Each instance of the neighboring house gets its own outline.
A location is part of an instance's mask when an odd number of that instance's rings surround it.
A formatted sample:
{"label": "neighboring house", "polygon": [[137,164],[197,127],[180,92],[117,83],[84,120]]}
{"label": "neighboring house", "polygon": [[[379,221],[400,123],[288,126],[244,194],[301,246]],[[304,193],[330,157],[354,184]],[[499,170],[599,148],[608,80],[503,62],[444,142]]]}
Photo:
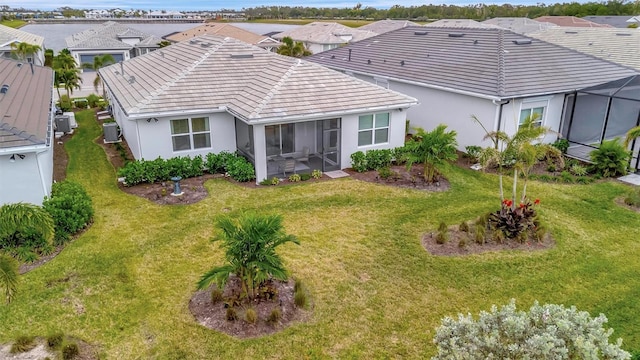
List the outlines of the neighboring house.
{"label": "neighboring house", "polygon": [[549,28],[558,27],[558,25],[546,22],[542,22],[534,20],[528,18],[506,17],[498,17],[483,21],[482,24],[486,24],[498,26],[505,29],[521,34],[529,34],[535,32],[541,31]]}
{"label": "neighboring house", "polygon": [[44,197],[50,195],[53,173],[53,99],[53,71],[49,68],[7,59],[0,59],[0,205],[8,203],[25,202],[41,205]]}
{"label": "neighboring house", "polygon": [[482,23],[474,20],[468,19],[442,19],[424,25],[424,27],[434,27],[457,28],[495,28],[498,26]]}
{"label": "neighboring house", "polygon": [[27,62],[32,62],[38,65],[44,65],[44,37],[32,34],[27,32],[2,25],[0,25],[0,57],[8,58],[12,58],[11,50],[12,52],[11,44],[16,43],[26,43],[40,46],[41,50],[36,53],[35,56],[27,58]]}
{"label": "neighboring house", "polygon": [[546,22],[555,24],[562,27],[581,27],[604,28],[610,28],[613,26],[605,24],[601,24],[584,19],[572,16],[543,16],[533,19],[540,22]]}
{"label": "neighboring house", "polygon": [[408,26],[420,26],[420,24],[407,20],[393,20],[387,19],[370,23],[357,28],[359,30],[370,31],[375,33],[380,34],[388,32],[402,28]]}
{"label": "neighboring house", "polygon": [[98,10],[93,10],[85,11],[85,18],[91,19],[112,18],[113,16],[110,12],[104,9],[100,9]]}
{"label": "neighboring house", "polygon": [[351,28],[338,23],[328,22],[313,22],[272,36],[280,41],[285,37],[289,37],[298,42],[302,42],[313,54],[318,53],[339,47],[345,44],[359,41],[377,35],[375,32]]}
{"label": "neighboring house", "polygon": [[289,176],[293,171],[306,172],[316,169],[328,171],[351,167],[350,155],[358,150],[395,148],[404,144],[407,108],[417,103],[415,99],[368,83],[304,60],[279,55],[228,37],[206,35],[169,46],[144,56],[103,68],[99,72],[106,86],[113,114],[136,159],[148,159],[203,155],[225,151],[236,151],[245,156],[254,164],[258,181],[275,176]]}
{"label": "neighboring house", "polygon": [[633,68],[640,71],[640,30],[636,29],[608,28],[567,28],[560,27],[530,34],[530,36],[552,43],[576,50],[587,54]]}
{"label": "neighboring house", "polygon": [[631,24],[636,23],[637,25],[638,21],[633,19],[636,17],[632,17],[628,15],[623,16],[584,16],[583,19],[600,24],[609,25],[616,28],[627,28]]}
{"label": "neighboring house", "polygon": [[[441,123],[457,131],[460,150],[469,145],[489,145],[480,126],[472,122],[471,115],[476,115],[488,131],[500,130],[513,135],[521,122],[533,113],[538,114],[540,124],[556,132],[560,132],[567,96],[580,89],[635,75],[634,70],[559,46],[501,29],[480,29],[408,27],[343,47],[308,57],[309,60],[352,75],[356,77],[417,98],[420,104],[408,110],[407,117],[412,127],[420,127],[430,130]],[[557,139],[557,133],[550,133],[542,141],[552,142]]]}
{"label": "neighboring house", "polygon": [[93,63],[93,58],[98,55],[111,54],[117,62],[126,60],[158,49],[162,39],[142,32],[113,21],[110,21],[105,23],[70,36],[65,39],[67,46],[77,63],[81,66],[85,63]]}
{"label": "neighboring house", "polygon": [[183,13],[175,11],[166,11],[163,10],[159,11],[152,11],[144,15],[145,18],[152,19],[181,19],[185,17]]}
{"label": "neighboring house", "polygon": [[165,39],[174,43],[180,42],[185,40],[189,40],[195,37],[210,34],[225,37],[230,37],[262,48],[269,51],[275,51],[281,43],[267,36],[256,34],[250,31],[225,23],[208,23],[184,31],[178,32],[165,36]]}

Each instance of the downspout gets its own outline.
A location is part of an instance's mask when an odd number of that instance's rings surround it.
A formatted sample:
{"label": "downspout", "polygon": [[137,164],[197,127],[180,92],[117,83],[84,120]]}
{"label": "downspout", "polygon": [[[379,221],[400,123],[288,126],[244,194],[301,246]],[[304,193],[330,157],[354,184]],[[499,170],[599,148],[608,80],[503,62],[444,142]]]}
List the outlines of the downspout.
{"label": "downspout", "polygon": [[509,103],[510,103],[511,100],[501,100],[497,101],[492,99],[492,103],[498,107],[497,119],[494,123],[496,126],[495,130],[500,132],[502,121],[503,106]]}
{"label": "downspout", "polygon": [[[47,197],[50,195],[48,190],[47,187],[46,181],[42,172],[41,166],[39,158],[40,154],[44,153],[48,150],[43,150],[41,151],[35,152],[36,165],[39,173],[40,178],[44,196]],[[52,151],[54,149],[50,148],[51,152]]]}

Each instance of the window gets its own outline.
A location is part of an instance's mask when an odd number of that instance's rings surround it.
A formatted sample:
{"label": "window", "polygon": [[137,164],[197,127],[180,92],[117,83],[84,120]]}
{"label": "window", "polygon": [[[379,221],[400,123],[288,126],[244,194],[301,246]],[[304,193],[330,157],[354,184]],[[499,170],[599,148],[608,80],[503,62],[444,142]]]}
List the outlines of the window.
{"label": "window", "polygon": [[285,154],[289,153],[293,153],[295,148],[294,144],[295,140],[295,124],[283,124],[279,125],[265,126],[266,146],[267,154],[268,156]]}
{"label": "window", "polygon": [[211,148],[211,138],[209,124],[209,118],[205,117],[199,117],[201,118],[182,119],[170,120],[171,128],[173,151],[180,151],[205,148]]}
{"label": "window", "polygon": [[[530,117],[534,119],[533,124],[534,127],[539,127],[543,125],[545,106],[538,106],[532,107],[522,108],[520,113],[519,126],[520,126],[524,123],[526,119]],[[523,104],[524,107],[527,104]]]}
{"label": "window", "polygon": [[379,113],[381,114],[364,115],[359,117],[358,146],[364,146],[376,144],[387,143],[389,139],[389,113]]}

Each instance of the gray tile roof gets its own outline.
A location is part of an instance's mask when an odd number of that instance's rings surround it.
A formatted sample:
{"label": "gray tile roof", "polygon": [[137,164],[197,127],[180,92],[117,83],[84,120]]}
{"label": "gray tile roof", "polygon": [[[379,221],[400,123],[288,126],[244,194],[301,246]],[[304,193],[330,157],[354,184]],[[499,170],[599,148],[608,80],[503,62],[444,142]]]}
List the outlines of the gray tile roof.
{"label": "gray tile roof", "polygon": [[44,49],[44,37],[26,32],[21,30],[2,25],[0,25],[0,45],[7,44],[7,43],[17,41],[39,46]]}
{"label": "gray tile roof", "polygon": [[64,38],[70,50],[79,49],[131,49],[133,46],[120,40],[126,38],[139,37],[143,41],[151,36],[138,30],[129,28],[122,24],[110,21]]}
{"label": "gray tile roof", "polygon": [[415,99],[351,77],[304,60],[279,55],[228,37],[224,38],[212,35],[205,35],[188,41],[184,41],[127,61],[100,69],[100,74],[107,87],[111,90],[128,116],[143,116],[147,114],[207,110],[225,108],[231,113],[246,120],[263,121],[327,114],[338,114],[385,107],[406,107],[416,103]]}
{"label": "gray tile roof", "polygon": [[33,66],[29,64],[0,58],[0,87],[8,84],[8,89],[5,94],[0,93],[0,148],[7,148],[40,145],[46,144],[47,139],[53,87],[53,72],[49,67]]}
{"label": "gray tile roof", "polygon": [[[377,35],[375,32],[351,28],[338,23],[326,22],[314,22],[272,36],[280,41],[285,37],[290,37],[295,41],[308,42],[318,44],[343,44],[349,42],[355,42]],[[344,40],[345,34],[352,38],[347,41]]]}
{"label": "gray tile roof", "polygon": [[605,28],[609,28],[613,26],[605,24],[601,24],[593,22],[580,18],[573,16],[543,16],[533,19],[541,22],[548,22],[556,24],[559,26],[568,27],[588,27]]}
{"label": "gray tile roof", "polygon": [[609,25],[618,28],[627,28],[629,24],[635,23],[632,21],[630,22],[626,21],[632,18],[632,17],[628,15],[622,16],[584,16],[583,19],[596,23],[601,24]]}
{"label": "gray tile roof", "polygon": [[443,27],[450,28],[454,27],[467,28],[496,28],[497,26],[489,24],[482,23],[474,20],[468,19],[442,19],[424,25],[424,27]]}
{"label": "gray tile roof", "polygon": [[570,28],[562,27],[531,34],[530,36],[569,48],[607,60],[611,61],[640,70],[640,31],[636,29],[608,28]]}
{"label": "gray tile roof", "polygon": [[636,74],[634,70],[556,45],[501,29],[477,29],[409,27],[308,57],[307,59],[335,69],[373,75],[440,88],[494,98],[507,98],[566,92]]}
{"label": "gray tile roof", "polygon": [[506,17],[498,17],[481,22],[485,24],[495,25],[505,29],[510,30],[517,33],[523,34],[527,34],[547,29],[553,27],[557,27],[558,25],[546,22],[542,22],[534,20],[528,18]]}
{"label": "gray tile roof", "polygon": [[375,33],[380,34],[388,32],[402,28],[408,26],[421,26],[414,22],[407,20],[393,20],[387,19],[370,23],[357,28],[359,30],[371,31]]}

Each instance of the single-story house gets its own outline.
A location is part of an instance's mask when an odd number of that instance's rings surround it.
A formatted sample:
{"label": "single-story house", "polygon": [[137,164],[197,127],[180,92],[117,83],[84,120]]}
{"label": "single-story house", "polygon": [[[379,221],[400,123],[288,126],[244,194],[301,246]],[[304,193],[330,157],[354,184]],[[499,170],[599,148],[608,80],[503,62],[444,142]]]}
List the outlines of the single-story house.
{"label": "single-story house", "polygon": [[522,17],[497,17],[495,18],[489,19],[482,22],[482,24],[488,24],[497,26],[517,33],[526,35],[531,33],[540,31],[545,30],[549,28],[558,27],[556,24],[546,22],[542,22]]}
{"label": "single-story house", "polygon": [[195,37],[208,34],[226,37],[230,37],[262,48],[268,51],[275,51],[281,44],[280,42],[268,36],[260,35],[244,29],[225,23],[208,23],[190,29],[178,32],[165,36],[163,38],[173,43],[182,42],[180,41],[189,40]]}
{"label": "single-story house", "polygon": [[637,26],[639,21],[636,17],[632,17],[628,15],[623,15],[619,16],[584,16],[583,19],[600,24],[609,25],[616,28],[626,28],[630,25],[635,23]]}
{"label": "single-story house", "polygon": [[17,29],[2,25],[0,25],[0,57],[9,58],[13,58],[11,44],[16,43],[26,43],[39,46],[40,50],[35,54],[27,57],[27,62],[32,62],[38,65],[44,65],[44,37],[36,35]]}
{"label": "single-story house", "polygon": [[85,63],[93,64],[93,58],[98,55],[111,54],[117,63],[158,49],[162,39],[128,27],[122,24],[112,21],[110,21],[83,31],[70,36],[65,39],[67,47],[76,61],[81,66]]}
{"label": "single-story house", "polygon": [[53,120],[54,116],[53,105],[53,71],[49,68],[12,60],[0,59],[0,190],[0,205],[9,203],[24,202],[41,205],[44,197],[50,195],[53,173]]}
{"label": "single-story house", "polygon": [[442,19],[425,24],[424,27],[433,27],[456,28],[496,28],[499,26],[488,24],[483,23],[470,19]]}
{"label": "single-story house", "polygon": [[[310,56],[308,60],[416,98],[421,103],[406,111],[411,126],[431,129],[441,123],[447,124],[449,128],[457,131],[461,151],[468,145],[488,145],[481,128],[470,120],[471,115],[476,115],[488,131],[501,130],[512,135],[524,119],[533,113],[539,114],[539,123],[558,133],[561,129],[568,97],[575,95],[577,90],[636,75],[635,70],[563,47],[521,35],[504,29],[407,27],[334,50]],[[542,141],[553,142],[558,136],[551,132]]]}
{"label": "single-story house", "polygon": [[579,27],[602,28],[610,28],[613,26],[606,24],[601,24],[594,22],[588,20],[583,18],[579,18],[574,16],[543,16],[533,19],[540,22],[547,22],[555,24],[562,27]]}
{"label": "single-story house", "polygon": [[385,33],[405,27],[410,26],[420,26],[420,24],[407,20],[398,20],[386,19],[377,21],[361,26],[356,29],[360,30],[369,31],[379,34]]}
{"label": "single-story house", "polygon": [[346,44],[359,41],[377,35],[375,32],[351,28],[338,23],[328,22],[315,22],[302,26],[273,35],[273,38],[281,41],[285,37],[289,37],[297,42],[301,42],[314,54],[339,47]]}
{"label": "single-story house", "polygon": [[100,69],[100,74],[105,84],[113,115],[136,160],[202,155],[224,151],[238,151],[254,164],[258,181],[275,176],[287,176],[294,172],[307,172],[315,169],[329,171],[351,167],[350,154],[360,150],[394,148],[404,144],[407,109],[418,103],[414,98],[388,90],[307,61],[279,55],[228,37],[206,35],[166,47],[152,53]]}

